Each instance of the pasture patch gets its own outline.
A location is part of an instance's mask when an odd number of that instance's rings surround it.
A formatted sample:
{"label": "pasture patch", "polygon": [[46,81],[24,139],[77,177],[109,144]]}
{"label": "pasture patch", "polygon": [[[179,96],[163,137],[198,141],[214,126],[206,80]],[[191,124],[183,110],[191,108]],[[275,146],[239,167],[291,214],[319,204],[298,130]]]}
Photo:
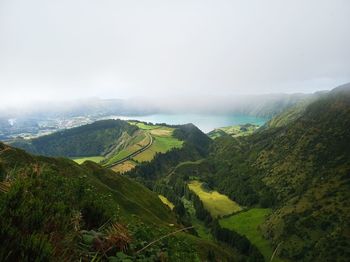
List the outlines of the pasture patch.
{"label": "pasture patch", "polygon": [[203,188],[203,183],[199,181],[195,180],[188,183],[188,188],[196,194],[197,194],[203,203],[204,207],[209,211],[211,215],[215,218],[231,214],[243,210],[237,203],[230,199],[226,196],[216,191],[208,191]]}

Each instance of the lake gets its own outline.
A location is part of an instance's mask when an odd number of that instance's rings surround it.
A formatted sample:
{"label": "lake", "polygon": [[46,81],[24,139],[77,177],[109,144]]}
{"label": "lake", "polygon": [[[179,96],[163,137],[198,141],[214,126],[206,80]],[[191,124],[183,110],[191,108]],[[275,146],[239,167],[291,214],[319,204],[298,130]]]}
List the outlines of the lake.
{"label": "lake", "polygon": [[173,125],[192,123],[198,127],[204,132],[208,132],[216,128],[234,125],[237,125],[249,123],[253,124],[262,125],[270,119],[265,118],[243,115],[229,115],[195,114],[153,114],[155,115],[139,116],[118,116],[112,118],[119,118],[125,120],[136,120],[155,123],[165,123]]}

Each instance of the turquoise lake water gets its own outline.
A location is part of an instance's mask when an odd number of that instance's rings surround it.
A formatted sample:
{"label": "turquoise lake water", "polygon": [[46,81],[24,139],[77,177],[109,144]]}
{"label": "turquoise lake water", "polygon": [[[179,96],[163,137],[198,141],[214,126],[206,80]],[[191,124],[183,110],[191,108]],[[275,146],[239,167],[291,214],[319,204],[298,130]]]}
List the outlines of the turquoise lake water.
{"label": "turquoise lake water", "polygon": [[265,118],[261,118],[252,116],[242,115],[219,115],[197,114],[153,114],[155,115],[141,116],[131,116],[117,117],[122,119],[129,120],[131,119],[155,123],[165,123],[173,125],[181,124],[192,123],[198,127],[204,132],[208,132],[216,128],[228,126],[235,125],[250,123],[255,124],[262,125],[270,119]]}

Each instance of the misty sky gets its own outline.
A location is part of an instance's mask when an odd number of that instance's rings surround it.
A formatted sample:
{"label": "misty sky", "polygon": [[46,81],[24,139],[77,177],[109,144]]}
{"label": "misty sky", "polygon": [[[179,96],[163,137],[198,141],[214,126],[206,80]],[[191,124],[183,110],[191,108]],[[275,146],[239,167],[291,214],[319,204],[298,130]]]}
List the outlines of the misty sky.
{"label": "misty sky", "polygon": [[115,0],[89,1],[61,0],[57,1],[43,0],[0,0],[0,87],[2,103],[10,103],[46,99],[68,99],[94,97],[108,98],[193,96],[197,94],[206,95],[225,95],[285,92],[311,92],[322,89],[329,89],[350,80],[350,0],[292,0],[288,1],[256,0],[225,1],[217,0],[151,1]]}

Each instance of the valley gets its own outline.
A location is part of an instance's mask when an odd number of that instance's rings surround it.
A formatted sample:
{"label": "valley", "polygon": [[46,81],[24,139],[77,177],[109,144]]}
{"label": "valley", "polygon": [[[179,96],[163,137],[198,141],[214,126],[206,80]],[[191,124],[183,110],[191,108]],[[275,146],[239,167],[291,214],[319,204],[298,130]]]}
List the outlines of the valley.
{"label": "valley", "polygon": [[230,199],[225,195],[221,194],[217,191],[213,191],[207,188],[204,188],[204,183],[194,180],[189,182],[188,185],[189,189],[195,193],[200,199],[203,202],[204,208],[208,210],[213,218],[223,217],[241,211],[242,209],[238,204]]}
{"label": "valley", "polygon": [[[185,257],[192,261],[297,261],[328,261],[335,255],[342,262],[349,254],[349,209],[346,202],[349,196],[348,172],[350,168],[349,152],[350,108],[350,88],[345,86],[302,102],[276,116],[264,125],[246,124],[218,128],[206,134],[193,124],[177,125],[157,124],[132,120],[104,120],[28,140],[18,139],[7,145],[0,143],[0,214],[8,219],[1,221],[0,237],[7,239],[10,250],[16,250],[16,242],[19,238],[26,248],[37,255],[60,256],[67,251],[74,257],[113,259],[125,258],[135,260],[152,257],[157,260],[164,251],[173,262]],[[107,244],[112,233],[118,239],[123,235],[124,247],[113,246],[100,249],[93,243],[101,241]],[[59,235],[63,242],[46,237],[52,231]],[[58,253],[49,249],[53,246],[66,246]],[[39,224],[37,231],[27,231],[34,222]],[[154,246],[141,255],[138,251],[148,247],[148,242]],[[45,206],[47,199],[56,204],[52,209]],[[2,251],[0,259],[3,254],[16,258],[17,253],[11,254]],[[41,246],[33,246],[33,241],[42,241]],[[23,226],[16,223],[19,218],[24,220]],[[70,249],[75,245],[81,245],[82,249]],[[71,220],[77,221],[74,227],[69,226]],[[57,213],[52,222],[47,219]],[[72,234],[77,234],[73,240],[68,237]],[[42,245],[48,246],[46,251],[42,249]],[[32,213],[34,207],[39,213]],[[156,238],[162,239],[153,243]]]}
{"label": "valley", "polygon": [[0,262],[350,262],[350,0],[316,1],[258,1],[198,1],[77,1],[13,0],[0,3]]}
{"label": "valley", "polygon": [[[247,237],[251,243],[255,245],[263,255],[266,261],[269,261],[272,256],[273,252],[272,246],[270,244],[263,236],[260,227],[264,222],[269,214],[271,213],[271,209],[255,208],[251,208],[253,209],[245,210],[235,215],[234,215],[220,219],[219,223],[222,227],[233,230]],[[281,261],[277,256],[273,261]]]}

